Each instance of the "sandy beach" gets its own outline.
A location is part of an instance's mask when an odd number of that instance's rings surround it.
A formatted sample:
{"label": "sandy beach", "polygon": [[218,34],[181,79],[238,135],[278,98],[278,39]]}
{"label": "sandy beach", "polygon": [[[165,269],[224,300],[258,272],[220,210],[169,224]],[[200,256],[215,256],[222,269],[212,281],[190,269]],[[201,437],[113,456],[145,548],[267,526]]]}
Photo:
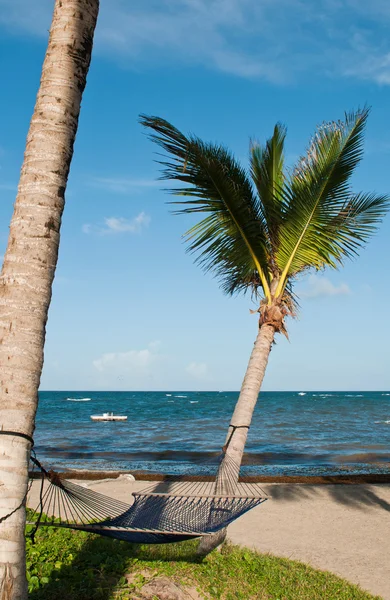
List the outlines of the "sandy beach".
{"label": "sandy beach", "polygon": [[243,516],[229,527],[229,538],[235,543],[255,548],[259,551],[302,561],[320,569],[329,571],[359,585],[366,590],[390,600],[390,485],[319,485],[297,484],[269,484],[264,486],[271,500]]}
{"label": "sandy beach", "polygon": [[[260,551],[305,562],[319,569],[331,571],[370,592],[381,596],[385,600],[390,600],[390,484],[328,484],[292,483],[265,483],[261,485],[269,498],[265,503],[241,517],[228,528],[228,538],[233,543],[255,548]],[[144,481],[132,481],[124,475],[114,479],[103,479],[96,481],[74,481],[89,488],[128,503],[132,492],[141,489],[150,484]],[[34,481],[30,494],[28,505],[35,507],[38,500],[39,481]]]}

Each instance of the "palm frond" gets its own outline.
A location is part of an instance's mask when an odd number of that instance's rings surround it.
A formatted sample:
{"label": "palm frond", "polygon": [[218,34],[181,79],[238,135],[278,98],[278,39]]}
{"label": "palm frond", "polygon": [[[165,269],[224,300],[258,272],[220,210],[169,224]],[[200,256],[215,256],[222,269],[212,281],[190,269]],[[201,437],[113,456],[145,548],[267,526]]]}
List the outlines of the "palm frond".
{"label": "palm frond", "polygon": [[344,121],[326,123],[318,129],[304,157],[299,160],[292,174],[285,175],[283,152],[286,129],[277,123],[272,137],[263,146],[251,144],[250,170],[253,185],[247,173],[228,150],[222,146],[203,142],[195,136],[186,136],[166,121],[157,117],[141,116],[141,123],[154,132],[149,137],[164,150],[161,179],[169,179],[179,185],[169,191],[182,199],[172,203],[181,207],[174,212],[188,214],[199,213],[200,219],[185,235],[189,251],[197,253],[196,259],[205,270],[210,270],[221,280],[224,291],[229,294],[250,289],[255,296],[261,289],[266,299],[259,306],[268,313],[274,305],[293,315],[298,306],[293,291],[294,276],[307,270],[338,266],[348,257],[352,257],[372,234],[389,208],[389,197],[384,195],[353,193],[350,184],[351,175],[362,157],[363,147],[363,134],[369,111],[365,109],[346,115]]}
{"label": "palm frond", "polygon": [[[363,134],[368,115],[368,109],[348,114],[343,122],[326,124],[319,129],[313,139],[306,156],[300,160],[288,185],[284,185],[284,193],[286,210],[279,231],[279,243],[276,255],[276,262],[282,274],[277,290],[277,295],[281,293],[286,284],[287,278],[309,267],[320,268],[327,266],[335,267],[342,262],[343,258],[351,255],[351,244],[357,243],[358,237],[362,232],[356,231],[356,235],[352,233],[353,222],[350,218],[344,230],[335,226],[351,202],[352,194],[349,182],[351,174],[362,157],[363,147]],[[368,226],[370,218],[374,218],[373,225],[386,213],[386,199],[378,199],[366,215],[367,221],[364,226],[364,240],[369,234]],[[362,203],[359,220],[362,225],[364,209]]]}
{"label": "palm frond", "polygon": [[329,226],[330,236],[332,234],[336,245],[339,249],[340,257],[356,255],[358,251],[373,234],[377,229],[379,224],[389,209],[390,205],[389,195],[377,195],[373,193],[359,193],[352,196],[345,204],[338,215]]}
{"label": "palm frond", "polygon": [[270,298],[270,274],[268,270],[269,242],[266,227],[259,203],[245,170],[241,167],[228,150],[219,145],[205,143],[195,136],[185,136],[168,122],[160,118],[141,115],[140,120],[141,124],[155,132],[149,137],[169,155],[169,160],[159,161],[163,168],[161,179],[169,179],[186,185],[170,189],[171,193],[187,198],[175,203],[183,207],[176,213],[208,213],[205,217],[187,232],[185,236],[189,244],[189,250],[198,254],[197,260],[207,270],[212,270],[222,281],[223,289],[229,293],[250,286],[261,286],[266,297]]}
{"label": "palm frond", "polygon": [[278,232],[283,216],[283,203],[284,197],[282,192],[285,179],[284,170],[284,144],[287,131],[283,125],[279,123],[275,125],[273,136],[266,143],[264,147],[257,143],[252,143],[250,150],[250,165],[252,178],[256,186],[260,201],[261,210],[263,214],[271,243],[274,251],[277,249],[278,241]]}

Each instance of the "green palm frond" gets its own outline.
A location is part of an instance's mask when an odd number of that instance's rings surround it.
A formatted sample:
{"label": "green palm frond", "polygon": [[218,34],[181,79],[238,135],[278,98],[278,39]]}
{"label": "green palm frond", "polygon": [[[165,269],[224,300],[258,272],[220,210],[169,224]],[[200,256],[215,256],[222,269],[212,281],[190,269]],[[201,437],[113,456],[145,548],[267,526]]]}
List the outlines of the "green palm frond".
{"label": "green palm frond", "polygon": [[349,199],[333,222],[330,227],[330,235],[333,233],[335,244],[339,246],[340,256],[349,256],[356,255],[358,251],[367,241],[371,236],[377,230],[378,224],[383,218],[389,207],[389,197],[385,195],[378,195],[371,193],[358,193]]}
{"label": "green palm frond", "polygon": [[150,138],[169,154],[170,160],[159,161],[164,166],[162,178],[180,182],[186,185],[170,190],[173,194],[187,197],[175,203],[183,206],[177,213],[207,213],[207,216],[188,231],[185,237],[189,243],[189,250],[198,253],[197,261],[207,270],[211,270],[221,279],[224,290],[231,293],[239,289],[261,285],[265,296],[270,299],[270,274],[268,270],[270,248],[264,218],[261,212],[258,198],[245,171],[237,162],[229,151],[220,145],[206,144],[194,136],[187,137],[163,119],[141,115],[141,123],[154,131]]}
{"label": "green palm frond", "polygon": [[349,218],[342,228],[338,226],[343,222],[342,216],[358,204],[353,199],[349,181],[352,173],[362,156],[363,148],[363,134],[368,115],[368,108],[345,116],[345,121],[325,125],[318,129],[305,157],[301,159],[292,176],[290,184],[284,187],[286,212],[279,230],[279,244],[276,256],[276,262],[282,274],[276,292],[276,296],[281,293],[289,277],[309,267],[320,268],[327,266],[336,267],[346,256],[350,256],[359,244],[359,235],[362,242],[369,235],[368,222],[373,229],[386,212],[388,199],[384,197],[371,198],[372,205],[364,223],[364,203],[360,203],[359,221],[361,230],[355,230],[353,219]]}
{"label": "green palm frond", "polygon": [[280,123],[275,126],[273,135],[263,147],[258,144],[251,144],[250,171],[253,183],[247,173],[228,150],[222,146],[203,142],[195,136],[186,136],[166,121],[157,117],[141,116],[141,123],[154,132],[149,137],[164,150],[162,177],[180,184],[170,192],[182,197],[181,201],[172,202],[181,206],[177,213],[199,213],[200,219],[185,235],[189,250],[197,254],[197,261],[207,270],[213,271],[221,280],[224,291],[228,293],[250,290],[255,294],[262,288],[268,307],[274,302],[292,315],[297,307],[297,300],[293,293],[293,284],[297,274],[310,269],[321,269],[327,266],[336,267],[347,257],[353,256],[372,234],[389,208],[389,197],[384,195],[353,193],[350,186],[351,175],[362,157],[363,147],[363,134],[369,111],[365,109],[346,115],[344,121],[326,123],[317,130],[305,156],[301,158],[291,175],[284,172],[284,145],[286,130]]}
{"label": "green palm frond", "polygon": [[275,252],[278,244],[278,231],[283,218],[283,203],[284,201],[283,190],[285,180],[284,167],[284,144],[287,130],[281,123],[275,125],[273,136],[266,143],[264,147],[257,143],[252,143],[250,150],[250,159],[251,175],[256,187],[260,200],[261,210],[263,214],[272,247]]}

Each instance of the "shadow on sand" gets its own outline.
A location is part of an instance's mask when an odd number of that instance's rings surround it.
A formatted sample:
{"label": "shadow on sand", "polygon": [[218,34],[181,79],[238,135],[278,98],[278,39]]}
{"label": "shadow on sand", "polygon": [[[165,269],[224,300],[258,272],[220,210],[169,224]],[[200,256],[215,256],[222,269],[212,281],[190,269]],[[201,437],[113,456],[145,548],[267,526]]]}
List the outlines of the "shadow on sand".
{"label": "shadow on sand", "polygon": [[[378,486],[374,486],[369,484],[352,484],[342,483],[317,485],[307,484],[289,484],[287,483],[282,485],[273,485],[269,490],[270,498],[277,501],[280,500],[293,502],[311,498],[323,492],[333,501],[344,505],[363,510],[372,507],[376,507],[390,512],[390,503],[378,494]],[[390,489],[390,485],[385,485],[386,489]]]}

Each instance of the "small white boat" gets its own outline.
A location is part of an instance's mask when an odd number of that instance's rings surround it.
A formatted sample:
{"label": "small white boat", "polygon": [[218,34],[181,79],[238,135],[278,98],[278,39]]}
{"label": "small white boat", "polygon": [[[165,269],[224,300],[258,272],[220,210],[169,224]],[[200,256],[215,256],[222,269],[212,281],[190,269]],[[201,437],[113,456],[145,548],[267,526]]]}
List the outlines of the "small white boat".
{"label": "small white boat", "polygon": [[115,415],[111,412],[112,413],[104,413],[101,415],[92,415],[90,416],[91,420],[96,421],[125,421],[127,420],[127,416],[119,415]]}

